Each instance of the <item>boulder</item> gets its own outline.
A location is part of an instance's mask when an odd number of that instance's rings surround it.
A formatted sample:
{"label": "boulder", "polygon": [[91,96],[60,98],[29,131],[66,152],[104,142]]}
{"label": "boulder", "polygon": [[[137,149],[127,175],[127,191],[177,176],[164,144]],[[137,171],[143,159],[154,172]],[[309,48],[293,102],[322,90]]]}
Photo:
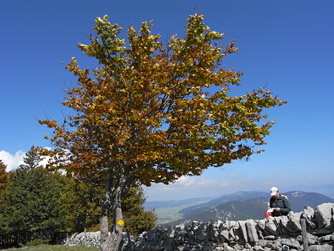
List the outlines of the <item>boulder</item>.
{"label": "boulder", "polygon": [[329,244],[324,244],[326,245],[313,245],[308,248],[309,251],[333,251],[333,246],[327,245]]}
{"label": "boulder", "polygon": [[244,221],[239,221],[239,225],[242,235],[242,236],[246,243],[248,242],[248,237],[246,227],[246,222]]}
{"label": "boulder", "polygon": [[280,240],[280,241],[283,247],[284,246],[289,246],[290,250],[292,248],[298,249],[296,250],[300,249],[301,246],[299,242],[294,238],[284,238]]}
{"label": "boulder", "polygon": [[259,230],[264,231],[265,231],[265,227],[266,219],[261,219],[263,220],[259,220],[257,221],[257,225],[259,229]]}
{"label": "boulder", "polygon": [[251,219],[246,221],[246,227],[248,235],[249,241],[253,243],[257,243],[259,240],[259,238],[257,233],[256,226],[257,225],[255,221]]}
{"label": "boulder", "polygon": [[317,226],[316,225],[313,221],[314,215],[314,209],[310,207],[305,209],[304,209],[303,213],[301,215],[301,219],[305,219],[308,227],[313,229]]}
{"label": "boulder", "polygon": [[220,231],[219,235],[223,241],[229,242],[227,241],[231,240],[229,238],[230,234],[229,236],[229,231],[226,229],[222,229],[224,230]]}
{"label": "boulder", "polygon": [[277,233],[277,227],[274,221],[274,218],[273,217],[269,217],[266,219],[265,226],[265,230],[270,233],[274,235],[278,234]]}
{"label": "boulder", "polygon": [[315,210],[314,214],[314,218],[319,228],[328,228],[332,225],[333,227],[333,213],[334,203],[326,203],[319,205]]}
{"label": "boulder", "polygon": [[288,225],[291,232],[292,233],[296,233],[301,232],[302,228],[301,227],[300,221],[301,215],[301,213],[294,213],[290,212],[288,218],[289,218],[289,222]]}
{"label": "boulder", "polygon": [[201,223],[196,231],[196,235],[198,240],[202,241],[207,239],[208,237],[207,229],[208,227],[207,223]]}
{"label": "boulder", "polygon": [[321,242],[328,241],[334,241],[334,234],[329,234],[331,235],[327,235],[325,236],[319,237],[319,241],[323,241]]}
{"label": "boulder", "polygon": [[[306,234],[308,242],[308,245],[313,245],[318,244],[318,236],[317,238],[314,234],[313,236],[312,234],[307,232]],[[297,240],[301,243],[303,243],[303,239],[302,235],[299,235],[297,238]]]}

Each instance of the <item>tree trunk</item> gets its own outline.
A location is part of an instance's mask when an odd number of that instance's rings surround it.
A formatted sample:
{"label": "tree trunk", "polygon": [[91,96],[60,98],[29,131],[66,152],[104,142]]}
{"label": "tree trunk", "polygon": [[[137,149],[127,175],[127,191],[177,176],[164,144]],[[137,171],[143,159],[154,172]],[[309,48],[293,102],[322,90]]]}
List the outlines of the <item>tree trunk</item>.
{"label": "tree trunk", "polygon": [[100,250],[103,251],[107,251],[107,242],[109,237],[108,226],[108,216],[104,215],[102,215],[100,219]]}
{"label": "tree trunk", "polygon": [[110,214],[111,202],[111,172],[109,169],[108,173],[105,186],[106,193],[105,196],[105,200],[102,206],[102,208],[100,220],[100,250],[103,251],[107,251],[107,245],[109,237],[108,220]]}
{"label": "tree trunk", "polygon": [[[124,226],[124,220],[123,220],[121,204],[123,195],[125,197],[130,188],[130,186],[135,176],[127,174],[126,176],[123,171],[121,174],[120,179],[118,185],[114,184],[115,180],[113,179],[111,171],[110,171],[107,178],[106,185],[106,200],[102,208],[102,212],[100,225],[101,233],[101,242],[100,251],[118,251],[122,239],[122,235]],[[110,234],[108,231],[108,219],[111,207],[112,209],[112,224]]]}
{"label": "tree trunk", "polygon": [[121,242],[124,223],[122,215],[121,202],[121,196],[122,190],[119,186],[116,190],[113,212],[112,211],[113,216],[113,220],[111,228],[110,235],[107,242],[107,249],[105,250],[111,251],[115,251],[119,250],[120,242]]}

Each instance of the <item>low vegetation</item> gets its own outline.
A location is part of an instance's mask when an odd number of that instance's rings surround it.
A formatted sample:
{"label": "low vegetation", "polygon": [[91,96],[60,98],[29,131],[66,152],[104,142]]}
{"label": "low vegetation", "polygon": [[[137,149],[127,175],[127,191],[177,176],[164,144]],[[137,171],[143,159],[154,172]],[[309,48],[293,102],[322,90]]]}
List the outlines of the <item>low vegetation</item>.
{"label": "low vegetation", "polygon": [[31,251],[39,251],[43,250],[54,251],[96,251],[100,249],[94,247],[76,246],[72,246],[54,245],[39,245],[37,246],[31,246],[18,248],[14,248],[6,249],[8,251],[20,250]]}

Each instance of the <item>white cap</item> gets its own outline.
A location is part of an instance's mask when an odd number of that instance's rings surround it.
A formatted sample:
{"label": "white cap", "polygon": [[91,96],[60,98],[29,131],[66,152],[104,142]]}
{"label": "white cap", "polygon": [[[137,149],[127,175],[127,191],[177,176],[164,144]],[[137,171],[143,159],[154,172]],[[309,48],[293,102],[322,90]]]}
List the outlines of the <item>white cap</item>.
{"label": "white cap", "polygon": [[273,196],[277,194],[275,193],[279,190],[278,189],[277,187],[273,187],[270,189],[270,193],[272,197]]}

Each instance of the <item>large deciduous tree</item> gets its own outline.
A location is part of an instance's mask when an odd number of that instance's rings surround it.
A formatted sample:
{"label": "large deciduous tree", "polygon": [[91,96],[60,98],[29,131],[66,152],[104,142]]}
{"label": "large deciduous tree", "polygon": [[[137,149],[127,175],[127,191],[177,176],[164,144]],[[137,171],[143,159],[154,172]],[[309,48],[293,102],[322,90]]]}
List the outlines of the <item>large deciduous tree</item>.
{"label": "large deciduous tree", "polygon": [[[268,120],[262,109],[284,104],[278,97],[263,89],[255,90],[240,96],[229,95],[231,85],[239,86],[242,73],[222,66],[225,55],[238,51],[233,41],[225,47],[222,43],[223,34],[212,30],[203,23],[203,15],[195,14],[187,18],[186,35],[182,38],[174,34],[166,44],[161,43],[161,36],[151,34],[152,22],[143,22],[139,32],[130,26],[127,33],[127,42],[119,35],[122,29],[119,25],[110,23],[107,16],[96,19],[94,28],[96,35],[90,35],[90,45],[79,44],[79,48],[88,56],[97,59],[99,66],[95,69],[81,69],[74,57],[66,68],[78,78],[78,86],[66,91],[64,105],[74,110],[63,122],[58,124],[56,120],[44,120],[39,122],[54,130],[50,140],[54,147],[52,151],[48,151],[54,158],[50,166],[63,167],[62,162],[67,161],[66,171],[83,180],[93,182],[103,182],[105,186],[105,195],[101,218],[101,250],[117,250],[123,227],[121,204],[122,199],[133,184],[149,185],[153,182],[171,183],[183,175],[200,175],[203,169],[210,167],[218,167],[237,159],[249,158],[252,154],[261,152],[258,146],[265,144],[264,140],[274,122]],[[110,237],[108,236],[107,221],[110,211],[113,217]]]}

